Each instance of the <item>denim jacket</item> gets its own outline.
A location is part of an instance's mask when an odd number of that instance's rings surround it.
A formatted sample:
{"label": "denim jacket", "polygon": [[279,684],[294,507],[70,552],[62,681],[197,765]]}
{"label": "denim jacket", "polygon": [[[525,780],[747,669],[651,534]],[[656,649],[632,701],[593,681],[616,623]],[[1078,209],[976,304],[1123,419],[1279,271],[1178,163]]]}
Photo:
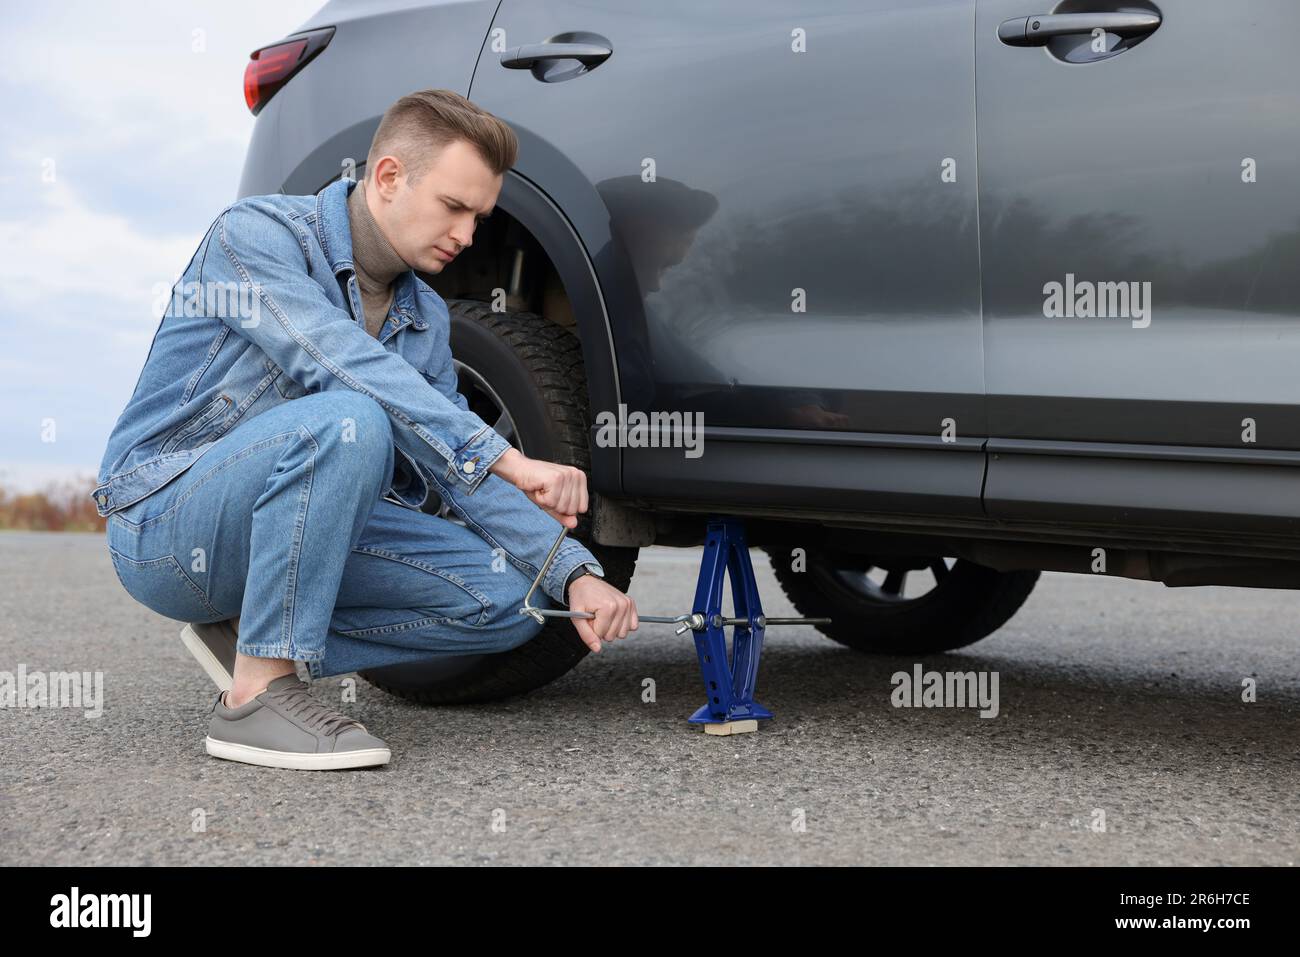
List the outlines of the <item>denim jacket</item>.
{"label": "denim jacket", "polygon": [[[241,422],[291,399],[327,389],[353,389],[373,398],[388,413],[397,452],[393,480],[383,497],[418,510],[433,487],[459,518],[530,578],[534,578],[562,526],[516,487],[488,470],[511,445],[473,412],[459,392],[449,344],[450,316],[444,300],[409,269],[395,280],[393,306],[377,338],[367,334],[353,261],[347,198],[356,181],[344,177],[311,196],[272,194],[242,198],[224,209],[212,223],[171,294],[134,391],[111,432],[92,494],[99,514],[105,517],[155,492],[197,462],[214,443]],[[582,566],[603,578],[604,568],[580,542],[568,538],[556,556],[540,589],[563,604],[567,579]]]}

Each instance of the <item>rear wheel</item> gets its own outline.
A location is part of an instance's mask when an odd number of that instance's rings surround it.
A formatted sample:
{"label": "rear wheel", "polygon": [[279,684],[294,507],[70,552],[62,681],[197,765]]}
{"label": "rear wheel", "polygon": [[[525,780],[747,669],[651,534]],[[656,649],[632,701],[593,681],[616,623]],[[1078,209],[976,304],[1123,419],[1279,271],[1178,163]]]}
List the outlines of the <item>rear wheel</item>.
{"label": "rear wheel", "polygon": [[[471,410],[529,457],[590,469],[588,438],[590,416],[580,342],[571,332],[533,313],[495,313],[484,303],[467,300],[448,300],[451,323],[451,342],[460,390]],[[536,690],[571,670],[589,651],[567,619],[550,618],[535,638],[509,651],[491,655],[437,656],[425,662],[365,670],[359,674],[373,685],[400,697],[423,704],[454,704],[491,701]],[[590,540],[591,514],[589,510],[569,534],[583,543],[603,565],[608,583],[624,592],[630,584],[639,549],[598,545]],[[433,493],[424,509],[456,521]]]}
{"label": "rear wheel", "polygon": [[963,560],[934,556],[871,558],[844,552],[808,552],[805,570],[793,570],[790,554],[769,549],[773,570],[787,597],[803,616],[832,617],[832,624],[817,626],[823,633],[842,644],[863,652],[898,654],[938,653],[969,645],[1001,627],[1025,602],[1039,578],[1038,570],[1001,572]]}

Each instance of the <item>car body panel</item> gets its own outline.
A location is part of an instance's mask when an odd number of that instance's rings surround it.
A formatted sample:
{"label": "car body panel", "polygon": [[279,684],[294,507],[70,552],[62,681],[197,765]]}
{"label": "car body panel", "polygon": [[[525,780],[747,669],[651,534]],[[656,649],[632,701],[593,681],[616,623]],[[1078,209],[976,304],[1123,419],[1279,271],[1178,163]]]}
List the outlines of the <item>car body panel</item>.
{"label": "car body panel", "polygon": [[[713,511],[972,541],[1101,542],[1227,554],[1300,552],[1293,479],[1300,477],[1300,419],[1291,371],[1300,355],[1300,191],[1300,69],[1292,54],[1300,10],[1284,0],[1161,6],[1161,27],[1131,50],[1091,63],[1062,63],[1047,49],[1007,46],[995,37],[1001,19],[1082,9],[1081,0],[1061,0],[1051,10],[1024,0],[845,1],[799,10],[778,2],[648,7],[626,0],[590,5],[563,0],[405,3],[334,0],[302,27],[337,26],[333,42],[259,114],[239,192],[314,192],[335,176],[347,156],[361,164],[382,111],[399,95],[425,87],[454,88],[512,124],[521,148],[497,205],[544,247],[569,297],[584,349],[592,411],[703,413],[705,454],[689,458],[682,448],[609,448],[592,441],[592,488],[665,514]],[[1045,318],[1043,284],[1070,274],[1086,280],[1153,282],[1152,325]],[[613,53],[593,68],[561,80],[500,65],[503,52],[569,31],[603,37]],[[378,48],[399,69],[367,73]],[[1258,182],[1241,181],[1244,159],[1258,163]],[[1242,442],[1245,419],[1259,424],[1255,442]],[[806,293],[806,312],[790,308],[797,289]],[[807,51],[791,49],[802,29]]]}

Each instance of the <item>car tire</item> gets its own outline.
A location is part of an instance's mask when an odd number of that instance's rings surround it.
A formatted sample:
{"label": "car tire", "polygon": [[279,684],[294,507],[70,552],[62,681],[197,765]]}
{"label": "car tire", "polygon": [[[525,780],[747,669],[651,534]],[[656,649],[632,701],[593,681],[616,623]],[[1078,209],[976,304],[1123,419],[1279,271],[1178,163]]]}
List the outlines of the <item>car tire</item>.
{"label": "car tire", "polygon": [[[815,626],[832,639],[855,650],[869,653],[909,655],[939,653],[970,645],[997,630],[1024,604],[1039,578],[1039,571],[1021,570],[1002,572],[959,559],[925,558],[916,561],[880,559],[885,565],[847,552],[807,551],[805,569],[794,571],[789,553],[768,549],[773,571],[785,594],[803,617],[831,617],[832,624]],[[927,570],[936,584],[921,596],[906,597],[906,575],[916,570]],[[884,573],[885,582],[877,583],[870,576]],[[947,571],[936,571],[940,562]]]}
{"label": "car tire", "polygon": [[[472,409],[530,457],[574,466],[590,473],[588,439],[590,415],[581,345],[572,332],[533,313],[494,313],[487,303],[471,300],[447,300],[451,319],[450,339],[458,375],[458,387]],[[359,673],[368,683],[407,700],[426,705],[464,704],[494,701],[534,691],[568,672],[590,652],[568,619],[550,618],[534,639],[503,653],[435,657],[423,662],[365,670]],[[625,592],[633,576],[639,548],[604,546],[592,541],[590,509],[569,534],[582,542],[602,564],[607,582]],[[434,493],[424,510],[447,515]],[[509,415],[498,418],[494,405],[503,406]]]}

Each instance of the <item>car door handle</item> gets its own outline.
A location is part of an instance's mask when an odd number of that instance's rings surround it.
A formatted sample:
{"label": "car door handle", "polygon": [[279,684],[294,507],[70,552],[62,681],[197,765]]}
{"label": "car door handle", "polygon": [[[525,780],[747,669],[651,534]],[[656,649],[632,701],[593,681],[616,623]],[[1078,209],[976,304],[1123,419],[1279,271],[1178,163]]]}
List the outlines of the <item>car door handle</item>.
{"label": "car door handle", "polygon": [[608,47],[597,44],[576,42],[554,42],[525,45],[506,51],[502,56],[500,62],[503,67],[514,69],[528,69],[542,61],[566,59],[576,59],[589,68],[601,63],[611,55],[612,50]]}
{"label": "car door handle", "polygon": [[1089,34],[1098,29],[1119,35],[1141,35],[1153,32],[1161,23],[1160,15],[1147,13],[1102,13],[1047,14],[1009,19],[999,25],[998,38],[1008,45],[1027,46],[1044,45],[1053,37],[1077,34]]}

